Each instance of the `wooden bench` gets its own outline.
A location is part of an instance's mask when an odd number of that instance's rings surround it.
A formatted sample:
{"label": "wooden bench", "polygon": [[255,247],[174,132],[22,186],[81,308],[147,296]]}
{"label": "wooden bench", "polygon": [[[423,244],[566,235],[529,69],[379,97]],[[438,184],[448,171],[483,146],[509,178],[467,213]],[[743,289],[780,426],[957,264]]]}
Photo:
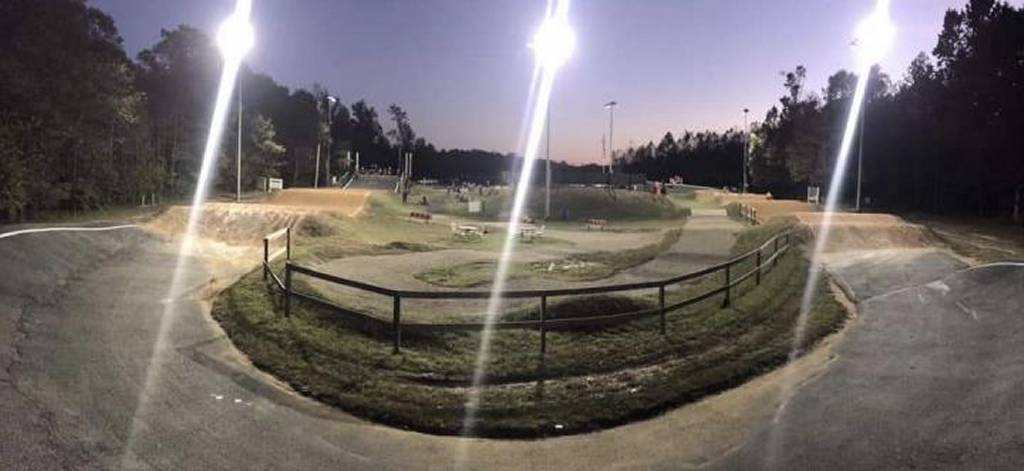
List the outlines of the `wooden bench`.
{"label": "wooden bench", "polygon": [[589,230],[595,229],[600,230],[604,230],[607,226],[609,222],[605,219],[589,219],[586,224],[586,229]]}

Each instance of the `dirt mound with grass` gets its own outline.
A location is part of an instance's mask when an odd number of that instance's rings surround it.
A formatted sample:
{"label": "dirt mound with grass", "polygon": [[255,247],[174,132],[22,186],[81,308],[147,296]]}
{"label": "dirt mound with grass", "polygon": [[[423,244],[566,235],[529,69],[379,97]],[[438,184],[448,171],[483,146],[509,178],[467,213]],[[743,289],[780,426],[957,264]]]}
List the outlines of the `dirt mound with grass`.
{"label": "dirt mound with grass", "polygon": [[266,201],[266,205],[308,210],[320,212],[329,212],[351,217],[356,216],[362,212],[370,198],[371,192],[364,190],[316,189],[288,189],[275,194]]}
{"label": "dirt mound with grass", "polygon": [[[923,248],[941,246],[941,240],[925,226],[910,223],[894,215],[884,214],[837,213],[832,216],[828,242],[825,248],[825,252],[906,248]],[[824,217],[824,213],[813,213],[803,212],[792,215],[814,235],[820,234],[822,221]]]}

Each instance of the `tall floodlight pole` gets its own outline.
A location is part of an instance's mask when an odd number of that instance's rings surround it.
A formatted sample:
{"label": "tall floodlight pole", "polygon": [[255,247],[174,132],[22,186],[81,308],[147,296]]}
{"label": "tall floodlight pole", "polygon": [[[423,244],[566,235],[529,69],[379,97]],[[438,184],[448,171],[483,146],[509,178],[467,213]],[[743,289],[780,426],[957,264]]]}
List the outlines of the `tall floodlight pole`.
{"label": "tall floodlight pole", "polygon": [[[575,35],[566,22],[564,16],[567,11],[568,0],[563,3],[559,3],[556,7],[557,12],[549,9],[549,16],[541,26],[530,46],[534,51],[540,70],[545,74],[552,74],[569,59],[575,46]],[[550,128],[551,106],[549,97],[544,104],[544,122],[537,122],[536,130],[541,131],[539,125],[545,126],[544,131],[546,139],[545,204],[545,220],[550,218],[551,155],[550,144]],[[533,177],[532,172],[524,173],[520,176],[527,179],[527,184],[532,183]],[[549,2],[549,8],[553,5]],[[539,113],[539,109],[534,112]]]}
{"label": "tall floodlight pole", "polygon": [[746,193],[748,190],[748,146],[749,148],[748,137],[749,132],[748,125],[748,117],[749,109],[745,108],[743,109],[744,117],[744,122],[742,139],[743,149],[742,155],[743,161],[742,169],[743,173],[741,193]]}
{"label": "tall floodlight pole", "polygon": [[[856,48],[857,53],[865,84],[869,84],[870,76],[873,66],[878,64],[891,47],[895,34],[895,29],[889,17],[889,0],[879,0],[874,12],[858,25],[852,45]],[[863,138],[865,123],[866,106],[869,98],[865,95],[864,102],[860,108],[859,125],[859,140],[855,210],[860,212],[861,208],[862,159],[863,155]]]}
{"label": "tall floodlight pole", "polygon": [[332,114],[334,105],[337,101],[336,97],[328,95],[327,97],[328,107],[327,113],[328,133],[328,140],[327,153],[325,165],[325,180],[329,187],[331,184],[330,163],[332,154],[333,138],[331,134],[332,126]]}
{"label": "tall floodlight pole", "polygon": [[[239,68],[245,56],[253,47],[254,39],[253,31],[248,19],[249,12],[251,8],[251,1],[244,1],[240,0],[236,6],[235,14],[228,18],[220,27],[216,38],[218,47],[226,60],[237,61],[235,65]],[[241,156],[242,134],[242,115],[241,70],[236,70],[237,74],[234,82],[238,87],[238,126],[236,168],[236,202],[241,200]]]}
{"label": "tall floodlight pole", "polygon": [[550,150],[551,138],[550,134],[551,126],[551,110],[550,103],[549,101],[546,111],[546,157],[545,198],[545,220],[550,219],[550,209],[551,177],[551,148]]}
{"label": "tall floodlight pole", "polygon": [[613,164],[615,156],[614,149],[613,132],[614,134],[614,110],[618,103],[613,100],[605,104],[605,108],[609,110],[609,123],[608,146],[609,151],[608,162],[609,183],[610,183],[610,179],[613,172]]}
{"label": "tall floodlight pole", "polygon": [[313,188],[318,188],[319,176],[319,170],[322,140],[319,131],[319,126],[320,122],[318,117],[317,147],[316,147],[314,175]]}
{"label": "tall floodlight pole", "polygon": [[243,110],[242,105],[242,74],[238,73],[237,84],[238,92],[237,97],[238,101],[237,114],[237,144],[236,167],[236,202],[241,202],[241,168],[242,146],[242,114]]}
{"label": "tall floodlight pole", "polygon": [[602,159],[606,160],[608,159],[607,142],[607,138],[606,134],[602,134],[601,142],[602,148]]}
{"label": "tall floodlight pole", "polygon": [[858,151],[857,176],[855,202],[855,212],[861,212],[861,205],[862,167],[864,140],[864,131],[867,102],[867,98],[865,98],[866,102],[862,107],[859,119]]}

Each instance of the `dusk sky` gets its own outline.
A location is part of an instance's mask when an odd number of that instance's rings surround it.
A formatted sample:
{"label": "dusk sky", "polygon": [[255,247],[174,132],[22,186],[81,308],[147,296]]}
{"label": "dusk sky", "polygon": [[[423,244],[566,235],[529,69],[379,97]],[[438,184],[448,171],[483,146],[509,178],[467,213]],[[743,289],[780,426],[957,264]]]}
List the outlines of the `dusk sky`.
{"label": "dusk sky", "polygon": [[[577,33],[577,51],[559,75],[552,101],[552,159],[576,162],[600,161],[602,135],[607,132],[608,115],[601,105],[612,98],[620,103],[615,115],[615,148],[657,140],[667,131],[740,128],[745,107],[751,109],[751,120],[760,120],[783,92],[779,72],[803,63],[808,69],[808,88],[819,91],[829,74],[854,65],[849,45],[856,22],[873,8],[874,0],[574,0],[570,9],[571,23]],[[253,0],[257,44],[249,59],[251,68],[291,87],[308,87],[318,81],[348,104],[363,97],[377,108],[386,127],[385,107],[394,102],[407,109],[416,133],[440,147],[480,148],[515,153],[533,66],[532,52],[526,46],[544,13],[546,0]],[[188,23],[210,33],[233,8],[234,0],[93,0],[89,2],[114,16],[131,56],[158,41],[160,29]],[[893,0],[892,16],[898,30],[895,48],[881,66],[897,81],[918,51],[932,51],[946,8],[961,8],[967,0]]]}

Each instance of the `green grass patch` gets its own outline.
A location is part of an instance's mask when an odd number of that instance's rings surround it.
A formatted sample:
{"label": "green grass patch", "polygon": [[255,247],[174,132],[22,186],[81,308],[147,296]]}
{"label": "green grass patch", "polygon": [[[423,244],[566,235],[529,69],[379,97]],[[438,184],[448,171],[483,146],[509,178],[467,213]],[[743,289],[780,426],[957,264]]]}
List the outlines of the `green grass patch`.
{"label": "green grass patch", "polygon": [[[785,362],[790,352],[808,263],[796,249],[787,252],[756,287],[752,279],[734,291],[732,306],[723,309],[721,295],[668,314],[665,336],[660,331],[657,316],[599,329],[548,332],[548,353],[539,355],[540,333],[532,330],[496,330],[486,366],[486,385],[482,388],[476,435],[495,437],[534,437],[585,432],[638,420],[734,386]],[[478,352],[480,336],[476,331],[407,335],[400,355],[391,354],[391,337],[365,334],[346,325],[333,310],[302,302],[294,302],[291,318],[285,318],[276,299],[257,270],[221,294],[213,305],[213,314],[234,342],[258,366],[290,384],[295,390],[362,417],[404,428],[440,434],[460,434],[468,388]],[[655,290],[604,298],[570,297],[549,300],[552,316],[582,316],[652,305],[656,300]],[[822,281],[807,325],[801,351],[842,326],[846,314]],[[668,292],[670,303],[723,283],[721,278],[712,277]],[[763,225],[743,232],[737,245],[756,246],[784,227]],[[508,319],[530,317],[529,310],[506,314]]]}

